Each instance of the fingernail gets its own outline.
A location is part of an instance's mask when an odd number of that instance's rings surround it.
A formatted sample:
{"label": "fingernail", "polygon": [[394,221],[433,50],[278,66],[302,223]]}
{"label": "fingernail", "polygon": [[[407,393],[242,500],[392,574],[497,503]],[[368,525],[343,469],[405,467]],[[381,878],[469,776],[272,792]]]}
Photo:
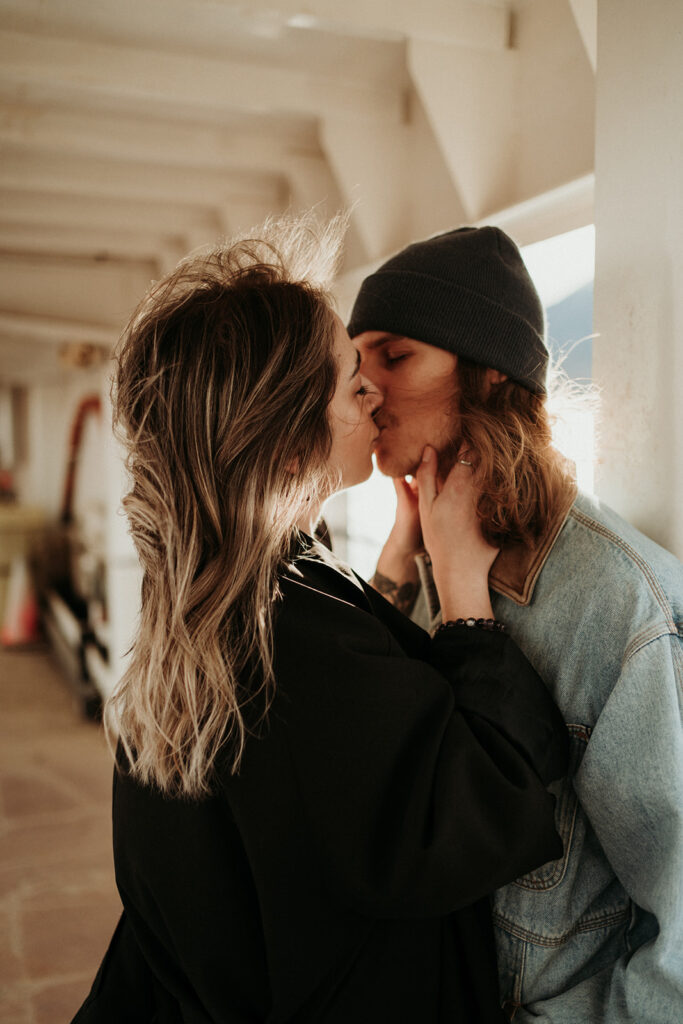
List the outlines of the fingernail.
{"label": "fingernail", "polygon": [[421,461],[425,463],[430,461],[432,457],[432,449],[428,444],[424,449],[422,455]]}

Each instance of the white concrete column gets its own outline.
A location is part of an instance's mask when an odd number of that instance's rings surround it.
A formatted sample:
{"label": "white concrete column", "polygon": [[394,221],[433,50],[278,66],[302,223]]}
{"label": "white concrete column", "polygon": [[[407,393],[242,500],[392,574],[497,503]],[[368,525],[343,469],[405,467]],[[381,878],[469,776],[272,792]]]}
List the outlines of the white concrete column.
{"label": "white concrete column", "polygon": [[595,329],[600,335],[594,344],[594,376],[603,390],[596,491],[605,501],[650,536],[683,558],[683,121],[680,110],[683,93],[683,3],[672,0],[598,0],[598,27],[595,220],[596,236]]}

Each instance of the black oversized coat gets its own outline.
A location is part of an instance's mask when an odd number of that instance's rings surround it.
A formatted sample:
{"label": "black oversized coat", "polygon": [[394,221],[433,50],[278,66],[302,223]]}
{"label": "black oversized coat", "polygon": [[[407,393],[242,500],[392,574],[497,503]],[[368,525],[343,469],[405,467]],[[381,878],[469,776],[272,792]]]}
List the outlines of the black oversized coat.
{"label": "black oversized coat", "polygon": [[309,553],[284,577],[275,626],[276,697],[261,737],[249,740],[238,776],[219,764],[213,796],[200,802],[169,799],[119,773],[114,786],[114,865],[125,912],[77,1024],[154,1021],[160,1024],[285,1024],[423,1024],[501,1022],[487,893],[561,853],[546,784],[565,771],[567,734],[542,682],[507,635],[460,627],[430,638],[365,584],[362,589]]}

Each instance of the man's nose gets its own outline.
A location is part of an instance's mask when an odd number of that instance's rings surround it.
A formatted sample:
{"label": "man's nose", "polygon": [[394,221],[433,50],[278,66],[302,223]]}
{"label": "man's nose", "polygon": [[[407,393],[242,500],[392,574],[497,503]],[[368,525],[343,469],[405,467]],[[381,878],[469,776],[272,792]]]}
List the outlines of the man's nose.
{"label": "man's nose", "polygon": [[384,396],[382,390],[368,379],[366,385],[368,389],[372,406],[371,414],[373,417],[378,413],[382,406],[384,401]]}
{"label": "man's nose", "polygon": [[373,383],[376,377],[377,363],[376,353],[370,350],[366,350],[365,345],[361,344],[357,346],[361,359],[360,358],[359,373]]}

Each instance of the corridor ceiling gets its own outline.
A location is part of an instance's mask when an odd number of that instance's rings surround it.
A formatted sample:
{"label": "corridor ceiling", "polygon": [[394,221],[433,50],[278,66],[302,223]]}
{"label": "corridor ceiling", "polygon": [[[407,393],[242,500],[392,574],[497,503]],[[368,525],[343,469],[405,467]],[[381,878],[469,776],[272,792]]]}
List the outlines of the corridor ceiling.
{"label": "corridor ceiling", "polygon": [[319,205],[322,214],[355,203],[341,288],[349,290],[365,268],[408,241],[453,226],[495,218],[523,243],[591,221],[597,0],[422,0],[244,0],[0,0],[0,384],[13,386],[60,379],[65,347],[109,350],[146,287],[193,248],[250,228],[270,213]]}

